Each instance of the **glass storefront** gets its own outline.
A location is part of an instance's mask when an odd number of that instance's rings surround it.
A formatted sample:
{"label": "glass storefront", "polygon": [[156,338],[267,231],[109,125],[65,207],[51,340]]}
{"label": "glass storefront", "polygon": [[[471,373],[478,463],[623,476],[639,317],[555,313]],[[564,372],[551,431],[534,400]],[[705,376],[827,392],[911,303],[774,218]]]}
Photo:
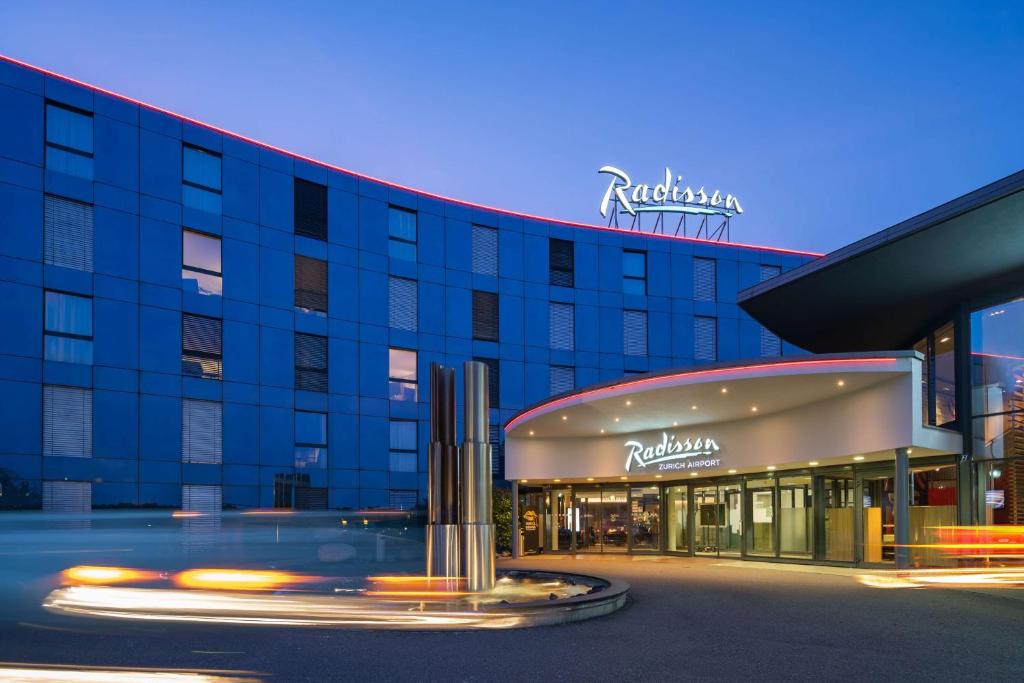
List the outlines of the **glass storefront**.
{"label": "glass storefront", "polygon": [[782,477],[779,481],[779,513],[778,517],[779,535],[779,555],[783,557],[810,558],[813,552],[813,509],[813,477],[805,476]]}
{"label": "glass storefront", "polygon": [[634,487],[631,491],[630,499],[632,523],[632,536],[630,546],[633,551],[644,550],[656,551],[660,549],[661,515],[661,496],[660,487],[654,485],[643,487]]}
{"label": "glass storefront", "polygon": [[895,502],[894,473],[890,470],[862,472],[858,474],[857,481],[862,494],[862,529],[861,562],[868,564],[890,563],[895,560]]}
{"label": "glass storefront", "polygon": [[689,486],[673,486],[667,488],[666,493],[667,532],[666,547],[667,552],[689,552],[688,517],[688,496]]}
{"label": "glass storefront", "polygon": [[832,562],[853,562],[855,530],[854,517],[854,486],[852,473],[840,473],[835,475],[822,477],[823,519],[823,531],[819,545],[821,551],[819,559]]}
{"label": "glass storefront", "polygon": [[746,482],[746,507],[750,512],[748,523],[749,532],[747,536],[747,544],[746,551],[748,555],[760,555],[773,556],[775,552],[775,479],[753,479]]}

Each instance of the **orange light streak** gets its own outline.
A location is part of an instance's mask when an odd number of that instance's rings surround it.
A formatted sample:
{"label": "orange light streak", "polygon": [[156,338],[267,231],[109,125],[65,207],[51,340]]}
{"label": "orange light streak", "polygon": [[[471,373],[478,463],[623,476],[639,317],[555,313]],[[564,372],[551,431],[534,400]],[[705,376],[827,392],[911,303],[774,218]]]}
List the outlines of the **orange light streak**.
{"label": "orange light streak", "polygon": [[183,571],[174,576],[174,583],[182,587],[205,589],[242,590],[272,590],[288,586],[321,580],[317,577],[276,570],[250,570],[210,568],[208,569],[194,569]]}
{"label": "orange light streak", "polygon": [[63,573],[64,581],[69,584],[106,585],[118,583],[138,582],[158,579],[161,575],[157,572],[108,566],[95,566],[81,565],[66,569]]}

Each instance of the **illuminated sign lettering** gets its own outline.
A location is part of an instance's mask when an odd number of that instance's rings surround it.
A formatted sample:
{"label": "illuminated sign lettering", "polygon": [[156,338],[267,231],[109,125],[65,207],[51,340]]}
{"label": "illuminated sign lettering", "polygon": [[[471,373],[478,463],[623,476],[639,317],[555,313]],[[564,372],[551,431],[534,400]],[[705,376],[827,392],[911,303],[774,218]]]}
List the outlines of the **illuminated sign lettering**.
{"label": "illuminated sign lettering", "polygon": [[648,445],[636,440],[627,441],[624,445],[627,450],[625,465],[626,471],[632,471],[635,467],[644,468],[657,464],[659,470],[690,469],[713,467],[720,465],[720,459],[710,458],[721,449],[713,438],[699,437],[692,441],[688,436],[684,441],[679,441],[675,436],[663,432],[661,441],[655,445]]}
{"label": "illuminated sign lettering", "polygon": [[628,173],[607,164],[597,171],[611,176],[609,184],[603,196],[600,206],[600,216],[607,217],[610,204],[614,202],[630,215],[635,216],[639,213],[664,213],[731,216],[744,213],[737,197],[731,194],[722,195],[717,189],[709,195],[702,185],[696,192],[688,186],[681,187],[682,176],[674,176],[669,168],[665,167],[664,182],[653,185],[641,184],[633,185]]}

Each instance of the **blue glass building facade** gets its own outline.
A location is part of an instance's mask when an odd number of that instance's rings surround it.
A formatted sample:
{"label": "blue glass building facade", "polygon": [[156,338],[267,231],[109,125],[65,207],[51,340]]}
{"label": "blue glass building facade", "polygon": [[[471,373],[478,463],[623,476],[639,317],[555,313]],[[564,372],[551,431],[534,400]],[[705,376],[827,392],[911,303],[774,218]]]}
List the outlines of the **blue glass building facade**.
{"label": "blue glass building facade", "polygon": [[411,191],[308,160],[24,65],[0,62],[0,507],[66,510],[82,506],[409,507],[425,496],[429,364],[481,359],[492,368],[492,423],[498,426],[524,407],[550,395],[629,374],[702,363],[795,353],[736,306],[737,292],[813,257],[793,252],[640,234],[539,219]]}

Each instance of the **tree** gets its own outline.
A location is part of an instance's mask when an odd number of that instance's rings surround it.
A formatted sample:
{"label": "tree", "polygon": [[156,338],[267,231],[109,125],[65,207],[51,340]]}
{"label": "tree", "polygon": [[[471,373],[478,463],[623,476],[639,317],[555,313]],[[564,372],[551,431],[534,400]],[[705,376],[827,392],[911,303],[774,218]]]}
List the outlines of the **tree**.
{"label": "tree", "polygon": [[512,546],[512,508],[511,491],[508,489],[495,487],[492,495],[493,509],[493,522],[495,526],[495,552],[511,552]]}

